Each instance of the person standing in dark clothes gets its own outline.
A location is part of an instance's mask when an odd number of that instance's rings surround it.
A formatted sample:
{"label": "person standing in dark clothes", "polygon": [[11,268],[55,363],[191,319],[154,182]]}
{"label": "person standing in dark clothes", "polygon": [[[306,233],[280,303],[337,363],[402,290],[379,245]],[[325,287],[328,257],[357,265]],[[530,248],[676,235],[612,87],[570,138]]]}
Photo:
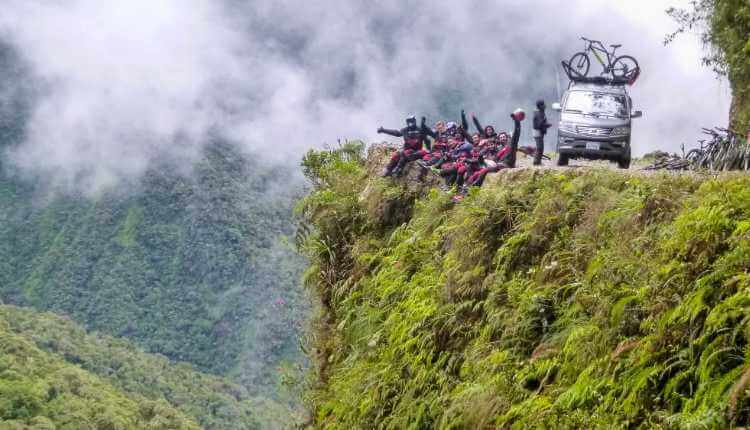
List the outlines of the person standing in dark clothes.
{"label": "person standing in dark clothes", "polygon": [[384,178],[393,174],[400,175],[406,163],[412,161],[423,158],[427,154],[430,147],[430,142],[425,131],[427,128],[425,125],[426,118],[422,117],[422,125],[418,128],[416,117],[412,116],[406,118],[406,127],[399,130],[392,129],[378,128],[377,132],[390,135],[396,137],[403,137],[404,141],[404,145],[402,150],[394,153],[383,174]]}
{"label": "person standing in dark clothes", "polygon": [[546,106],[544,100],[539,99],[536,104],[537,108],[534,114],[533,123],[533,135],[536,145],[536,150],[534,156],[534,165],[540,165],[544,151],[544,138],[550,125],[547,120],[545,110]]}

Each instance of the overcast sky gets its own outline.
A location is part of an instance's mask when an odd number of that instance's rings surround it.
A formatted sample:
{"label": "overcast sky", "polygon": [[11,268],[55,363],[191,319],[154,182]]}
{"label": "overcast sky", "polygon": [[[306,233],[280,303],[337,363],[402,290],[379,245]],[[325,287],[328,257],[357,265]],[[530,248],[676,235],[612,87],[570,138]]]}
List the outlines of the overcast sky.
{"label": "overcast sky", "polygon": [[[663,11],[671,5],[686,5],[686,0],[455,1],[399,0],[370,1],[342,0],[311,2],[300,0],[130,0],[126,1],[74,0],[5,0],[0,18],[0,40],[14,49],[26,68],[20,80],[5,79],[30,90],[34,97],[25,142],[9,156],[23,171],[50,176],[65,186],[95,190],[141,174],[154,159],[166,157],[193,159],[210,135],[230,139],[269,160],[296,166],[303,150],[342,138],[383,139],[374,132],[378,126],[399,127],[407,114],[427,115],[431,122],[442,117],[455,120],[462,107],[502,129],[509,126],[506,114],[518,106],[531,110],[536,97],[556,98],[556,71],[560,60],[583,48],[580,34],[624,45],[620,52],[637,56],[645,72],[632,90],[633,100],[646,114],[635,126],[633,145],[636,154],[657,148],[676,150],[682,142],[693,143],[701,126],[726,123],[729,100],[728,86],[699,64],[703,47],[689,34],[666,48],[661,42],[675,26]],[[14,93],[0,91],[0,114],[6,112]]]}

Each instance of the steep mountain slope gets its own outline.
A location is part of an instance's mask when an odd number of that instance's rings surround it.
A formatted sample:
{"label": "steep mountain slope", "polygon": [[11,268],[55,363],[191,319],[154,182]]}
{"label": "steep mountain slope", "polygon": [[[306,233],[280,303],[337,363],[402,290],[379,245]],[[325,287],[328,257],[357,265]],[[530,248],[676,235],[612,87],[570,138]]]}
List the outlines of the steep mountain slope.
{"label": "steep mountain slope", "polygon": [[317,428],[725,428],[750,424],[748,332],[750,328],[750,176],[644,175],[602,170],[523,170],[503,173],[456,205],[443,193],[371,176],[383,155],[371,150],[369,166],[356,147],[340,150],[308,154],[303,165],[316,187],[299,207],[313,228],[299,240],[313,262],[305,278],[325,309],[316,324],[314,350],[318,384],[311,386],[307,397]]}
{"label": "steep mountain slope", "polygon": [[38,314],[31,311],[10,306],[0,306],[0,429],[51,429],[55,428],[98,429],[261,429],[259,418],[254,412],[256,408],[244,389],[219,378],[199,373],[185,364],[173,365],[164,357],[145,354],[128,342],[104,336],[89,335],[71,321],[49,314]]}
{"label": "steep mountain slope", "polygon": [[[298,284],[304,262],[283,239],[293,231],[292,208],[302,183],[275,165],[268,165],[230,143],[216,139],[206,144],[198,162],[180,161],[176,155],[156,157],[145,176],[92,195],[83,195],[54,183],[51,177],[31,177],[17,170],[7,151],[21,146],[39,87],[32,85],[31,73],[15,52],[0,42],[0,70],[7,79],[0,81],[0,302],[50,311],[70,317],[88,329],[128,339],[150,352],[162,354],[173,361],[188,362],[207,372],[225,376],[251,392],[256,411],[284,422],[298,406],[298,397],[289,383],[296,378],[304,359],[299,348],[300,329],[310,306]],[[228,418],[216,428],[232,428]],[[133,388],[144,382],[134,373]]]}
{"label": "steep mountain slope", "polygon": [[260,393],[275,394],[279,378],[276,369],[283,361],[299,362],[298,336],[306,305],[297,285],[302,261],[281,238],[292,229],[291,191],[275,184],[272,170],[265,170],[228,144],[216,143],[207,148],[204,159],[183,175],[176,166],[164,165],[154,169],[140,182],[94,198],[60,193],[47,198],[38,183],[0,173],[0,298],[3,302],[66,314],[93,330],[131,339],[151,352],[161,353],[174,360],[191,362],[203,370],[226,375]]}

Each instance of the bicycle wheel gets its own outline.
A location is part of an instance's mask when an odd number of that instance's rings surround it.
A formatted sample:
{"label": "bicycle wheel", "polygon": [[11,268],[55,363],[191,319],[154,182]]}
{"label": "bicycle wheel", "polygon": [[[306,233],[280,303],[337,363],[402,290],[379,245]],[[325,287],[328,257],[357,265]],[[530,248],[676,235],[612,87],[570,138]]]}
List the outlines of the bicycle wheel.
{"label": "bicycle wheel", "polygon": [[639,66],[636,60],[631,56],[624,55],[617,58],[613,61],[611,71],[613,78],[624,78],[629,79],[639,72]]}
{"label": "bicycle wheel", "polygon": [[700,161],[704,154],[704,151],[700,149],[692,149],[686,154],[685,158],[690,164],[698,166]]}
{"label": "bicycle wheel", "polygon": [[588,74],[590,66],[590,60],[588,56],[585,52],[578,52],[572,56],[569,62],[569,67],[577,76],[574,77],[586,77]]}

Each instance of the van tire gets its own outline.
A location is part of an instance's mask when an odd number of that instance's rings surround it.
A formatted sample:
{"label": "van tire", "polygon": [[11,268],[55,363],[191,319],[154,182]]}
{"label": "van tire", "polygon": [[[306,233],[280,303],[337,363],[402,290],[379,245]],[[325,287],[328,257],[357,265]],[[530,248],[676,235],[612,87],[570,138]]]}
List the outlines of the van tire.
{"label": "van tire", "polygon": [[569,157],[567,155],[559,154],[556,162],[557,166],[567,166],[569,161]]}
{"label": "van tire", "polygon": [[617,164],[620,169],[629,169],[631,162],[631,152],[629,146],[626,153],[621,157],[621,158],[617,160]]}

